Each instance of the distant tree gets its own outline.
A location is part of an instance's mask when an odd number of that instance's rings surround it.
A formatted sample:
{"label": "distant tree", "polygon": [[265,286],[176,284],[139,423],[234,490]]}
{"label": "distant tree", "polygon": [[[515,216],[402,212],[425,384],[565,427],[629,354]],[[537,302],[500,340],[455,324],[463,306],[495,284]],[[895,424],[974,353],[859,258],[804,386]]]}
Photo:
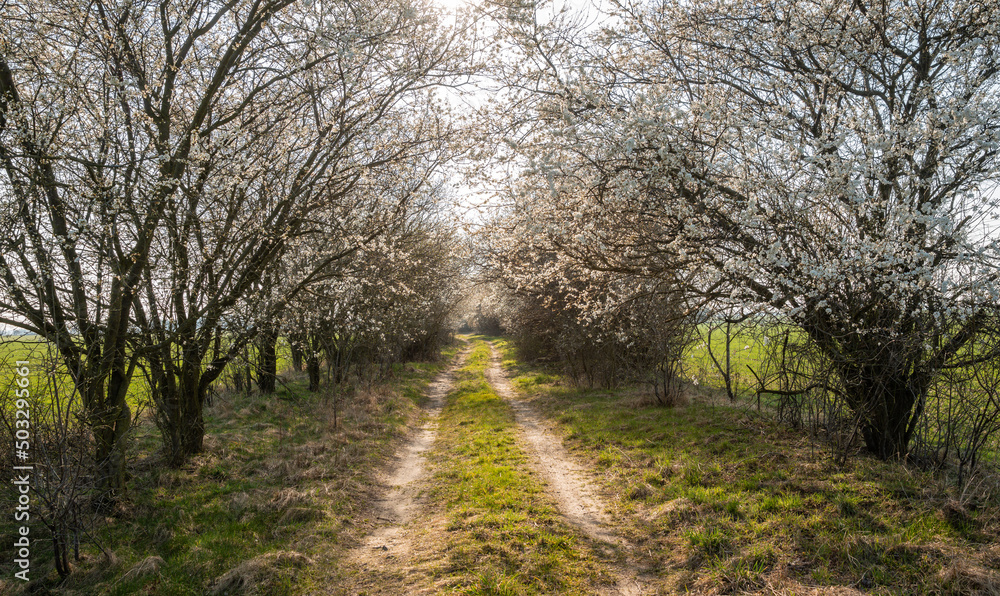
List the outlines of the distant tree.
{"label": "distant tree", "polygon": [[[497,218],[481,232],[483,250],[487,255],[481,276],[492,283],[501,298],[502,307],[487,308],[486,313],[499,318],[524,358],[561,362],[572,378],[584,383],[609,387],[629,382],[652,384],[657,400],[664,405],[673,405],[679,398],[684,371],[681,359],[693,337],[695,322],[683,285],[665,276],[642,276],[630,271],[603,268],[592,262],[582,261],[558,243],[553,243],[554,233],[540,231],[535,227],[538,222],[527,209],[524,217]],[[476,314],[484,314],[480,304]]]}
{"label": "distant tree", "polygon": [[312,285],[290,303],[285,316],[285,325],[303,346],[312,391],[320,386],[320,361],[325,360],[331,384],[339,384],[348,380],[351,367],[359,375],[366,371],[373,376],[386,372],[390,364],[409,358],[432,356],[449,333],[448,325],[459,301],[460,273],[457,245],[450,230],[438,217],[433,199],[438,192],[434,186],[422,191],[408,206],[408,212],[386,232],[335,264],[322,281]]}

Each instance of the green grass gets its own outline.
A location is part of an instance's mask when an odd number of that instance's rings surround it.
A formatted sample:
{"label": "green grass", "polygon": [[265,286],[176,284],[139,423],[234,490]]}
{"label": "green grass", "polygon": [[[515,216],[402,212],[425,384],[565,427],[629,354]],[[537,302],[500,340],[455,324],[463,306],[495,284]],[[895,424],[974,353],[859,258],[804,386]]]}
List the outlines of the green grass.
{"label": "green grass", "polygon": [[[725,385],[711,357],[709,347],[721,366],[725,367],[725,358],[726,342],[724,329],[716,329],[712,332],[710,344],[708,335],[709,325],[703,324],[698,327],[698,334],[686,354],[685,367],[689,380],[701,386],[716,389],[724,389]],[[730,342],[730,368],[736,391],[741,394],[748,395],[754,382],[754,378],[748,366],[760,373],[761,363],[766,357],[763,339],[752,327],[737,324],[733,326]]]}
{"label": "green grass", "polygon": [[[635,563],[666,594],[690,591],[804,593],[818,586],[849,586],[875,594],[977,594],[997,586],[1000,566],[998,503],[956,494],[931,473],[859,457],[839,466],[825,446],[757,412],[699,402],[671,409],[649,406],[647,397],[633,389],[613,392],[578,390],[553,371],[523,365],[507,342],[498,341],[505,365],[516,373],[514,385],[554,422],[578,457],[593,464],[612,505],[617,531],[634,544]],[[370,478],[425,398],[426,383],[444,366],[440,362],[397,365],[388,384],[342,397],[339,428],[332,427],[332,401],[306,391],[302,375],[292,375],[276,395],[265,397],[223,393],[207,411],[207,450],[182,469],[165,468],[158,456],[159,435],[147,419],[135,431],[130,500],[117,516],[93,519],[93,537],[114,554],[108,559],[87,539],[68,583],[57,585],[42,526],[33,522],[33,577],[48,574],[38,592],[98,594],[204,594],[223,583],[239,594],[252,584],[263,594],[285,595],[328,591],[342,552],[335,547],[357,536],[365,503],[376,497]],[[468,594],[591,594],[607,580],[592,545],[563,523],[518,445],[512,411],[484,381],[489,348],[478,341],[446,402],[431,460],[435,487],[429,498],[444,519],[446,563],[435,572],[447,590]],[[0,594],[13,590],[10,545],[0,543]],[[159,571],[130,578],[127,572],[152,555],[165,560]],[[13,536],[16,528],[10,515],[1,517],[0,536]],[[5,482],[0,501],[12,503],[11,485]]]}
{"label": "green grass", "polygon": [[[774,410],[788,404],[788,399],[769,393],[757,395],[758,382],[754,374],[773,377],[778,364],[767,360],[775,357],[776,348],[782,344],[787,333],[790,347],[789,362],[801,368],[794,372],[807,375],[813,365],[796,358],[795,348],[801,349],[810,342],[804,332],[792,326],[771,322],[766,326],[750,323],[734,324],[731,329],[730,344],[730,373],[734,391],[738,399],[756,399],[760,406]],[[942,379],[932,387],[926,399],[923,429],[930,445],[943,444],[950,433],[954,442],[961,443],[972,419],[983,410],[991,410],[990,397],[972,377],[970,368],[950,370],[949,377]],[[685,375],[691,384],[710,392],[724,391],[725,383],[722,375],[711,358],[709,346],[720,366],[725,366],[726,340],[723,327],[714,329],[709,343],[709,324],[703,324],[698,327],[698,334],[684,355]],[[1000,465],[1000,438],[994,437],[979,449],[982,458]],[[948,422],[937,419],[934,415],[938,411],[961,417],[955,428],[949,428]],[[845,416],[851,416],[845,403],[839,403],[840,412]],[[773,378],[767,381],[769,389],[777,389]],[[817,414],[803,414],[818,423]],[[965,410],[955,411],[955,402],[960,403]],[[799,387],[806,383],[805,379],[800,379]],[[973,349],[969,344],[963,350]]]}
{"label": "green grass", "polygon": [[[245,593],[252,584],[259,594],[296,594],[308,586],[309,568],[336,565],[331,548],[352,525],[359,504],[371,499],[371,476],[424,399],[426,386],[458,349],[451,346],[438,363],[412,363],[397,365],[389,382],[342,397],[338,428],[333,427],[332,401],[319,394],[308,393],[303,375],[291,373],[275,394],[268,396],[222,393],[206,411],[206,450],[179,470],[164,466],[158,453],[161,441],[155,427],[146,419],[136,429],[127,504],[113,517],[93,518],[91,530],[96,541],[114,554],[109,559],[85,539],[74,573],[59,587],[48,547],[43,540],[32,551],[32,577],[46,576],[43,582],[53,593],[202,595],[225,583],[232,593]],[[130,579],[127,572],[148,557],[159,556],[166,562],[157,572]],[[0,545],[0,581],[13,577],[9,544]],[[0,517],[0,535],[13,536],[16,529],[10,516]],[[32,535],[48,538],[40,523],[32,523]],[[4,486],[0,499],[10,504],[10,490]],[[0,585],[1,593],[14,584]]]}
{"label": "green grass", "polygon": [[[636,390],[598,391],[575,389],[557,379],[547,383],[536,382],[540,372],[522,364],[514,364],[515,382],[554,421],[578,455],[593,462],[613,499],[624,532],[648,558],[643,565],[659,571],[668,593],[714,588],[724,593],[760,589],[769,584],[796,591],[802,586],[852,586],[882,594],[976,593],[985,586],[1000,585],[996,572],[1000,561],[997,502],[965,501],[932,473],[860,457],[838,466],[828,448],[754,410],[695,402],[679,408],[655,407]],[[506,362],[516,363],[513,347],[501,341]],[[977,585],[976,590],[954,591],[958,585]]]}
{"label": "green grass", "polygon": [[[71,398],[74,408],[82,407],[79,398],[74,395],[73,382],[68,370],[52,345],[39,336],[31,335],[0,336],[0,410],[10,412],[13,408],[14,396],[10,389],[15,376],[16,362],[21,361],[28,361],[32,405],[38,415],[47,414],[57,391],[65,403]],[[128,404],[133,413],[149,404],[149,389],[145,379],[137,369],[130,384],[126,398]]]}
{"label": "green grass", "polygon": [[480,595],[571,594],[593,593],[588,587],[600,574],[586,545],[563,523],[540,483],[529,470],[527,458],[516,443],[513,411],[490,387],[483,374],[490,355],[487,343],[477,341],[466,366],[458,371],[456,387],[448,396],[440,421],[439,437],[432,460],[436,469],[432,499],[444,504],[447,520],[449,562],[446,572],[454,589],[462,593]]}

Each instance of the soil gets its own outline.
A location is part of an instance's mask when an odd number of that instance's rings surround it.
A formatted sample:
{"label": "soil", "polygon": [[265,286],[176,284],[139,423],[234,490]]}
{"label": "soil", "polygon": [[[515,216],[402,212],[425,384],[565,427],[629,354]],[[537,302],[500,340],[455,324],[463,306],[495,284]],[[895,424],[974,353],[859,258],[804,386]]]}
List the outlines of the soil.
{"label": "soil", "polygon": [[448,393],[452,389],[455,371],[465,363],[468,349],[456,358],[455,362],[429,385],[422,423],[413,432],[390,467],[379,478],[383,496],[372,504],[374,511],[374,528],[345,558],[346,567],[351,571],[346,592],[352,594],[434,594],[438,592],[429,579],[436,553],[433,544],[440,543],[443,521],[421,516],[427,472],[427,453],[433,445],[437,435],[437,421]]}

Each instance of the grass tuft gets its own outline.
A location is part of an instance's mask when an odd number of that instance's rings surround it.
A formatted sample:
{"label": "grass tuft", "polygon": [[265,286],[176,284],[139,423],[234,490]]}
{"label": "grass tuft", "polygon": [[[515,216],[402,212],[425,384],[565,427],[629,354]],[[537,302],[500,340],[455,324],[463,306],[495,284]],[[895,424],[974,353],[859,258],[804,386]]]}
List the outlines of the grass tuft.
{"label": "grass tuft", "polygon": [[[339,396],[336,427],[334,423],[334,403],[328,394],[307,392],[304,375],[286,372],[279,391],[270,396],[220,393],[206,412],[206,449],[177,470],[163,465],[158,431],[150,418],[141,419],[135,430],[128,501],[118,516],[103,518],[92,533],[106,553],[84,541],[72,574],[62,583],[53,570],[50,553],[42,539],[32,551],[32,574],[36,579],[27,589],[55,594],[104,594],[110,596],[141,594],[199,595],[209,593],[287,595],[315,589],[314,571],[336,566],[337,546],[374,495],[372,472],[390,456],[408,421],[416,417],[428,384],[457,350],[452,346],[441,362],[398,365],[385,384],[345,392]],[[12,577],[10,558],[0,562],[2,577]],[[0,521],[0,535],[9,535],[10,519]],[[33,535],[48,537],[40,526],[32,526]]]}

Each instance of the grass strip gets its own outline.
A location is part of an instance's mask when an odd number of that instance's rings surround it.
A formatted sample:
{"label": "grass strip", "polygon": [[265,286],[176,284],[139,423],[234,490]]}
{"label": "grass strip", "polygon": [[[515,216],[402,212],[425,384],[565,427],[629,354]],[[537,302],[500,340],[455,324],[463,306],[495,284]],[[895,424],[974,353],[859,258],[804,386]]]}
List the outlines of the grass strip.
{"label": "grass strip", "polygon": [[492,390],[484,375],[490,356],[490,347],[481,340],[476,342],[465,367],[458,371],[455,388],[449,395],[440,420],[439,435],[433,458],[436,470],[432,497],[445,505],[447,517],[449,563],[444,570],[459,593],[481,595],[568,594],[593,593],[587,587],[597,580],[600,573],[586,545],[562,522],[540,483],[529,470],[527,457],[516,443],[516,426],[512,409]]}
{"label": "grass strip", "polygon": [[[206,411],[206,450],[178,470],[163,466],[158,431],[150,418],[136,426],[132,449],[128,501],[116,516],[98,519],[88,530],[111,556],[106,556],[84,537],[80,560],[72,561],[74,572],[62,583],[54,572],[42,524],[32,523],[32,535],[40,539],[32,553],[33,577],[41,577],[30,590],[55,593],[121,596],[136,594],[202,595],[207,594],[296,594],[325,588],[325,580],[337,563],[337,546],[344,532],[354,532],[354,519],[376,493],[371,475],[392,452],[393,445],[426,398],[426,386],[457,352],[456,346],[446,349],[439,362],[396,364],[388,380],[339,396],[338,426],[333,427],[334,401],[328,392],[309,393],[302,373],[287,373],[278,391],[270,396],[222,393]],[[11,518],[0,519],[0,536],[15,535]],[[10,556],[0,566],[4,579],[12,576]],[[10,503],[6,488],[0,496]]]}

